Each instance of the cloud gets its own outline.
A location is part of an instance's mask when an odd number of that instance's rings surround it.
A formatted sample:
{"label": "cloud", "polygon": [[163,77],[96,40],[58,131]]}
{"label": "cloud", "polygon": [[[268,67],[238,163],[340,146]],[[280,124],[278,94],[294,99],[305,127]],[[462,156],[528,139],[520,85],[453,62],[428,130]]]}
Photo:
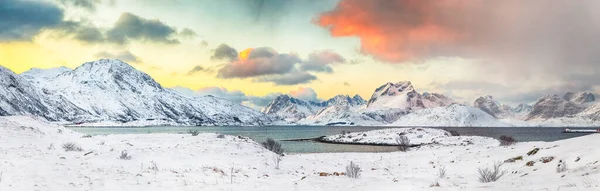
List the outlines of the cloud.
{"label": "cloud", "polygon": [[193,75],[199,72],[205,71],[209,70],[199,65],[197,65],[188,72],[187,75]]}
{"label": "cloud", "polygon": [[299,99],[313,101],[321,101],[317,98],[317,94],[312,88],[308,88],[300,87],[296,90],[294,90],[290,92],[290,95]]}
{"label": "cloud", "polygon": [[30,41],[35,36],[43,30],[55,27],[61,24],[64,16],[63,10],[53,4],[45,2],[37,1],[4,0],[3,0],[0,0],[0,42],[5,41]]}
{"label": "cloud", "polygon": [[191,89],[185,87],[177,86],[172,89],[186,96],[192,97],[195,96],[205,96],[210,95],[221,98],[229,100],[236,103],[245,105],[258,110],[267,105],[272,101],[278,96],[282,94],[277,92],[269,93],[263,96],[250,96],[246,94],[239,90],[229,90],[223,87],[207,87],[196,90],[195,91]]}
{"label": "cloud", "polygon": [[237,59],[238,55],[238,54],[237,50],[233,48],[226,44],[221,44],[213,51],[213,56],[212,54],[211,59],[215,60],[220,59],[225,59],[230,60],[232,61]]}
{"label": "cloud", "polygon": [[352,0],[341,0],[335,9],[319,16],[314,23],[327,28],[333,37],[355,36],[360,39],[362,52],[382,61],[395,63],[448,56],[456,56],[481,59],[500,65],[524,66],[520,69],[527,71],[568,65],[575,66],[579,69],[594,67],[600,60],[596,50],[600,49],[600,37],[594,34],[600,33],[600,13],[594,10],[600,9],[600,1],[569,1],[553,0],[549,2],[508,0],[491,2],[483,0],[467,1],[459,0],[437,1],[374,0],[370,1]]}
{"label": "cloud", "polygon": [[206,40],[202,40],[204,41],[201,41],[200,46],[203,47],[208,47],[209,45],[207,41]]}
{"label": "cloud", "polygon": [[279,75],[263,77],[257,79],[254,81],[263,82],[271,82],[275,84],[276,85],[281,85],[285,86],[302,84],[306,84],[311,82],[317,79],[317,77],[309,73],[305,72],[295,72],[291,73],[288,73],[283,75]]}
{"label": "cloud", "polygon": [[167,25],[161,21],[157,19],[149,20],[130,13],[123,13],[118,20],[111,29],[106,32],[107,41],[122,45],[127,43],[131,40],[149,41],[168,44],[180,44],[179,40],[175,39],[174,37],[177,33],[175,28]]}
{"label": "cloud", "polygon": [[85,23],[83,22],[65,21],[55,28],[55,30],[60,32],[61,37],[69,36],[78,41],[86,43],[101,43],[106,41],[104,35],[100,29],[90,24]]}
{"label": "cloud", "polygon": [[300,58],[293,54],[279,54],[270,48],[262,47],[261,48],[251,49],[246,58],[239,59],[226,65],[218,71],[218,77],[223,78],[244,78],[253,77],[276,74],[285,74],[291,71],[297,63],[301,62]]}
{"label": "cloud", "polygon": [[345,63],[346,59],[340,55],[332,51],[328,50],[325,51],[315,52],[309,54],[308,59],[301,64],[300,69],[300,70],[305,71],[311,71],[320,72],[331,73],[334,71],[333,70],[330,65],[332,64],[339,63]]}
{"label": "cloud", "polygon": [[282,94],[280,93],[270,93],[264,96],[248,96],[248,102],[253,105],[261,107],[263,107],[267,105],[272,101],[278,96]]}
{"label": "cloud", "polygon": [[179,32],[179,36],[183,37],[181,38],[189,39],[193,39],[199,35],[194,31],[193,30],[188,28],[184,28],[183,30]]}
{"label": "cloud", "polygon": [[98,4],[99,4],[103,1],[99,0],[59,0],[60,3],[64,5],[68,5],[76,7],[80,7],[85,9],[89,11],[95,12]]}
{"label": "cloud", "polygon": [[270,82],[279,85],[293,85],[310,83],[318,78],[309,72],[318,72],[333,73],[331,65],[339,63],[345,63],[346,60],[340,55],[330,50],[324,51],[317,51],[309,54],[308,59],[304,60],[294,53],[279,53],[275,50],[269,47],[249,48],[238,53],[235,49],[225,44],[221,44],[214,52],[212,59],[229,59],[231,61],[218,70],[217,78],[253,78],[257,82]]}
{"label": "cloud", "polygon": [[[430,0],[415,1],[399,0],[341,0],[334,9],[318,16],[313,22],[325,28],[335,37],[355,37],[360,40],[360,52],[385,63],[412,63],[444,57],[457,57],[469,60],[474,63],[462,71],[467,74],[451,80],[476,81],[480,79],[497,82],[505,86],[512,87],[511,92],[521,92],[526,95],[533,91],[564,88],[566,84],[588,84],[571,88],[586,88],[600,86],[600,81],[583,81],[572,76],[600,75],[600,54],[596,54],[600,48],[600,11],[600,1],[564,1],[560,0],[534,1],[505,0],[501,1],[471,0],[446,0],[442,1]],[[520,96],[505,92],[501,92],[497,97]],[[458,63],[447,62],[448,67],[457,66]],[[423,68],[423,72],[431,69]]]}
{"label": "cloud", "polygon": [[95,56],[99,58],[108,58],[117,59],[121,60],[125,62],[130,62],[141,63],[141,60],[135,55],[129,51],[125,50],[127,51],[123,51],[114,53],[104,51],[96,53]]}

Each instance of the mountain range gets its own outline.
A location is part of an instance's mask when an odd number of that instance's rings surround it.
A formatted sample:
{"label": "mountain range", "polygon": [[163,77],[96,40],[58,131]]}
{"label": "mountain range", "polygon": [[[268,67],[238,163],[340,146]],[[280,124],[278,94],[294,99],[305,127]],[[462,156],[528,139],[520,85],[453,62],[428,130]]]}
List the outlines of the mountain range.
{"label": "mountain range", "polygon": [[65,123],[88,124],[110,122],[125,124],[148,125],[182,125],[191,126],[224,125],[244,126],[255,125],[380,125],[403,126],[591,126],[600,125],[600,103],[595,103],[595,95],[585,92],[567,92],[564,96],[548,95],[541,98],[532,105],[521,104],[514,108],[495,101],[492,96],[483,96],[475,100],[472,105],[461,104],[442,94],[417,91],[409,81],[384,84],[377,88],[367,101],[358,95],[337,95],[330,99],[319,102],[299,99],[286,94],[279,95],[260,111],[255,110],[231,101],[213,96],[193,96],[177,90],[163,87],[148,75],[119,60],[109,59],[103,59],[85,63],[74,69],[64,67],[48,69],[32,69],[18,75],[6,68],[0,66],[0,116],[13,115],[32,115],[41,117],[47,120]]}

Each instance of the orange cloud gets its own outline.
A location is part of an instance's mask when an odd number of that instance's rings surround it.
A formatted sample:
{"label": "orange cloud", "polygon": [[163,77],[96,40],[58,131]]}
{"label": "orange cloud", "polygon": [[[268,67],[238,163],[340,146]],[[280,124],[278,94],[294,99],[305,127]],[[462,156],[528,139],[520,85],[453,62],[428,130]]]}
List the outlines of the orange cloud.
{"label": "orange cloud", "polygon": [[335,9],[319,16],[315,21],[318,25],[328,28],[332,36],[336,37],[355,36],[360,38],[361,42],[361,51],[366,54],[370,54],[383,61],[390,62],[399,62],[417,59],[432,53],[431,47],[439,45],[448,44],[454,42],[459,36],[458,32],[439,24],[436,16],[431,12],[457,1],[439,1],[443,3],[431,3],[435,1],[398,0],[390,1],[341,0]]}
{"label": "orange cloud", "polygon": [[249,57],[253,49],[254,48],[248,48],[243,51],[239,53],[239,60],[246,61],[244,60],[248,60]]}

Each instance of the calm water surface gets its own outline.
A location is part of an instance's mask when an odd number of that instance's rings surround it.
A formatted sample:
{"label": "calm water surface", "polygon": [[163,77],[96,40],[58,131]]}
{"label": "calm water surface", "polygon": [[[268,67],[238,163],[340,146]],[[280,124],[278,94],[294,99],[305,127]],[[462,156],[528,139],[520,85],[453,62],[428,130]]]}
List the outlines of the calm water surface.
{"label": "calm water surface", "polygon": [[[197,130],[204,133],[215,133],[244,136],[249,137],[260,143],[270,137],[276,140],[282,140],[312,138],[329,135],[339,134],[343,131],[348,131],[352,132],[373,130],[378,129],[389,128],[391,127],[354,127],[332,126],[278,126],[256,127],[176,127],[163,126],[159,127],[73,127],[69,129],[83,133],[95,135],[116,134],[136,134],[159,133],[184,133],[191,129]],[[571,138],[579,136],[588,135],[583,133],[562,133],[563,128],[528,127],[524,128],[507,127],[503,128],[475,127],[451,127],[446,129],[458,131],[461,135],[467,135],[484,136],[497,138],[501,135],[507,135],[512,136],[519,141],[553,141]],[[346,145],[321,143],[315,142],[303,142],[281,141],[282,147],[289,153],[312,153],[335,152],[386,152],[395,151],[396,147],[382,146]],[[578,129],[597,129],[595,128],[575,128]]]}

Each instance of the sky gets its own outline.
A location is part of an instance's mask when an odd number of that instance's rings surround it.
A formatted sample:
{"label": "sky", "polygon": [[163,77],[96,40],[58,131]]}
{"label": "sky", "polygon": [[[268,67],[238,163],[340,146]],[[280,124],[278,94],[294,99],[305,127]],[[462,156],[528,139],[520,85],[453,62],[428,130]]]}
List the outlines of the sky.
{"label": "sky", "polygon": [[475,0],[193,0],[1,0],[0,5],[0,65],[19,73],[35,68],[50,68],[62,66],[74,68],[84,63],[102,58],[120,59],[147,73],[166,88],[191,89],[190,94],[219,96],[259,108],[276,96],[283,93],[314,101],[324,100],[339,94],[360,95],[367,100],[376,88],[388,82],[411,81],[417,91],[442,93],[458,101],[470,104],[480,96],[491,95],[498,101],[506,104],[531,103],[548,94],[563,94],[570,91],[600,92],[600,0],[534,0],[530,1],[508,0],[497,1]]}

